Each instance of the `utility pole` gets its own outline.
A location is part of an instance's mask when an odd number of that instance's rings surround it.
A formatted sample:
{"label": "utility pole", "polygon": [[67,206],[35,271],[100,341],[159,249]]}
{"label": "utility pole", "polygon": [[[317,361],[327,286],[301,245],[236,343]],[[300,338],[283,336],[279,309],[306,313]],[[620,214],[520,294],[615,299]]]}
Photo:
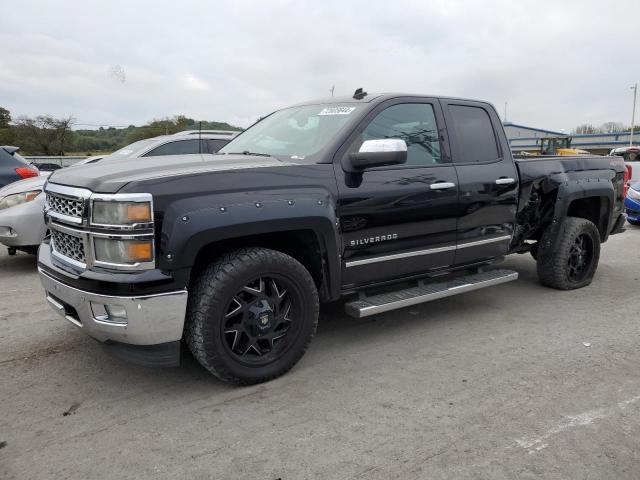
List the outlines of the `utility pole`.
{"label": "utility pole", "polygon": [[630,141],[630,146],[634,145],[633,144],[634,125],[635,121],[635,112],[636,106],[637,88],[638,87],[637,83],[633,85],[635,86],[630,87],[634,92],[633,101],[632,118],[631,122]]}
{"label": "utility pole", "polygon": [[507,120],[507,109],[508,101],[505,101],[504,108],[504,118],[503,122],[506,122]]}

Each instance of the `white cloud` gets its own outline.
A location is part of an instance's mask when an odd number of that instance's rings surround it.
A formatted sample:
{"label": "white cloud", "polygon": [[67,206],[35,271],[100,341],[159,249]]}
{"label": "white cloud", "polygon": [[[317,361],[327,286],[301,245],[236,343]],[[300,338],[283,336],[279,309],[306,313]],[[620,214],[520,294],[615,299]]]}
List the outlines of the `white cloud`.
{"label": "white cloud", "polygon": [[[580,2],[506,1],[371,1],[345,2],[277,1],[261,2],[239,1],[200,2],[138,1],[86,2],[67,0],[64,10],[44,0],[22,0],[3,12],[3,28],[0,37],[0,103],[15,114],[74,114],[80,123],[140,124],[153,118],[182,114],[200,119],[220,120],[245,126],[266,113],[290,103],[329,95],[329,87],[336,85],[336,94],[349,94],[360,85],[369,91],[399,91],[479,98],[494,102],[502,114],[504,101],[509,101],[509,121],[567,130],[582,122],[630,121],[631,99],[629,85],[640,80],[640,68],[635,61],[638,30],[623,19],[639,18],[640,2],[628,0],[607,4],[590,0]],[[114,66],[121,66],[125,81],[113,75]]]}

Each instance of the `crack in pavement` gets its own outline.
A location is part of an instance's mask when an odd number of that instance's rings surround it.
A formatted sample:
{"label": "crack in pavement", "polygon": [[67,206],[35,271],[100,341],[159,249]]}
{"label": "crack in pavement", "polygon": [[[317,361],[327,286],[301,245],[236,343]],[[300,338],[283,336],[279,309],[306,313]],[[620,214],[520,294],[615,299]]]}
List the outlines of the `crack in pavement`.
{"label": "crack in pavement", "polygon": [[515,440],[518,445],[526,450],[531,454],[538,452],[548,447],[547,440],[563,432],[577,427],[590,425],[597,421],[610,417],[623,410],[630,405],[634,404],[640,400],[640,394],[631,398],[618,403],[612,407],[594,409],[575,415],[568,416],[562,421],[539,436],[525,437]]}

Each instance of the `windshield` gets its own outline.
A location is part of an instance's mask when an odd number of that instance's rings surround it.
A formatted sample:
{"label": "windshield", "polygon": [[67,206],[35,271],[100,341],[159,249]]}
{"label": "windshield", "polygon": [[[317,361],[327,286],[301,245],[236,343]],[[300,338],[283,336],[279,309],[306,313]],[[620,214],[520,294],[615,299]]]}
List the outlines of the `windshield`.
{"label": "windshield", "polygon": [[140,153],[145,150],[157,140],[155,139],[146,139],[135,142],[120,149],[116,151],[105,157],[102,161],[107,160],[114,160],[135,157]]}
{"label": "windshield", "polygon": [[290,108],[278,111],[257,123],[221,149],[218,153],[229,154],[236,153],[269,155],[300,160],[314,155],[321,151],[330,141],[350,120],[361,106],[356,104],[328,104],[326,105],[314,105]]}

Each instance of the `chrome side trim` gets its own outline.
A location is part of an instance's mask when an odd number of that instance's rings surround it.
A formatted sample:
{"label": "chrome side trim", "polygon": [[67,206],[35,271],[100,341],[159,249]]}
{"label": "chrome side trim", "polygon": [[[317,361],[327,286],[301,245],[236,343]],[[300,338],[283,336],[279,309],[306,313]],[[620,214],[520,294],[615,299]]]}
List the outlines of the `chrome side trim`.
{"label": "chrome side trim", "polygon": [[454,250],[457,249],[455,245],[435,248],[401,253],[382,256],[346,262],[346,268],[363,265],[399,259],[426,255]]}
{"label": "chrome side trim", "polygon": [[505,235],[507,236],[503,236],[489,239],[481,240],[470,242],[463,243],[458,245],[457,248],[465,248],[477,246],[487,244],[500,242],[509,240],[510,241],[512,237],[509,235]]}
{"label": "chrome side trim", "polygon": [[494,238],[481,240],[455,245],[434,248],[401,253],[381,256],[357,260],[349,261],[345,263],[346,268],[363,265],[418,256],[428,255],[438,253],[459,249],[477,246],[511,240],[511,236],[508,235]]}

